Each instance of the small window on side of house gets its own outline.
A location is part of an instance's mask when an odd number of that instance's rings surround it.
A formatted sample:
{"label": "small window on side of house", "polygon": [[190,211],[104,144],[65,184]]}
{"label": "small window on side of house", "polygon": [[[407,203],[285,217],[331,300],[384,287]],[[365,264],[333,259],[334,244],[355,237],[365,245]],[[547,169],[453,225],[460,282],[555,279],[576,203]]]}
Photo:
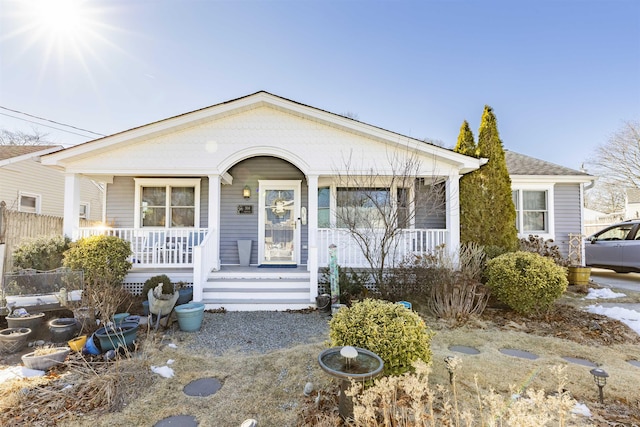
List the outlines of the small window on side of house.
{"label": "small window on side of house", "polygon": [[89,203],[81,203],[79,207],[79,218],[82,219],[88,219],[89,217]]}
{"label": "small window on side of house", "polygon": [[19,193],[19,205],[18,210],[21,212],[36,213],[40,213],[40,195],[25,193]]}

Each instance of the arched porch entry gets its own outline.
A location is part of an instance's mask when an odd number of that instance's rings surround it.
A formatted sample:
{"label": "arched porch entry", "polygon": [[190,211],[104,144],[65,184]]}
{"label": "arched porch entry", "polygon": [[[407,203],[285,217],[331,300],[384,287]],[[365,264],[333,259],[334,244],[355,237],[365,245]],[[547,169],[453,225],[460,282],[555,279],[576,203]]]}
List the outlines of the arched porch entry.
{"label": "arched porch entry", "polygon": [[238,241],[252,241],[249,262],[251,266],[290,265],[306,265],[308,258],[308,227],[305,214],[308,210],[308,189],[304,173],[293,164],[279,157],[261,155],[242,160],[230,167],[227,172],[233,179],[231,185],[221,185],[220,196],[220,265],[239,265],[241,261],[238,249]]}

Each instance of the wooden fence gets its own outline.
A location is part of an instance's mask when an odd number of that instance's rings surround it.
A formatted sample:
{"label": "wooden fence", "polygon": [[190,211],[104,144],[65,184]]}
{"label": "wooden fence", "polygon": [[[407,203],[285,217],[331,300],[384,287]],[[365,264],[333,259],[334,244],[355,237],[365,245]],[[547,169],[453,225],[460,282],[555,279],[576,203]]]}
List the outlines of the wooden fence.
{"label": "wooden fence", "polygon": [[[29,239],[44,236],[48,236],[63,235],[63,218],[61,217],[22,212],[7,209],[5,201],[0,201],[0,244],[4,244],[5,257],[2,271],[7,272],[11,271],[13,264],[12,252],[23,242]],[[91,221],[80,219],[80,227],[87,227],[95,225],[97,221]]]}

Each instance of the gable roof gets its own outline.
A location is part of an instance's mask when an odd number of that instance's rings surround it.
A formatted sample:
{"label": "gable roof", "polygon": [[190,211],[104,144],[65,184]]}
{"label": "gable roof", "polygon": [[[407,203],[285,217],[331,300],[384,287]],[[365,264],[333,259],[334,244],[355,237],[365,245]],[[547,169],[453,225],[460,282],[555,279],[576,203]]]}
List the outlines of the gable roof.
{"label": "gable roof", "polygon": [[62,149],[64,147],[57,145],[0,145],[0,167],[12,163],[24,160],[30,158],[48,154]]}
{"label": "gable roof", "polygon": [[594,179],[593,175],[562,166],[536,158],[511,151],[505,149],[505,157],[507,168],[509,175],[540,176],[572,176],[588,178],[590,180]]}
{"label": "gable roof", "polygon": [[473,158],[436,145],[380,128],[354,119],[313,107],[263,91],[252,94],[154,122],[68,148],[43,158],[43,164],[65,167],[66,162],[77,160],[107,152],[118,146],[124,146],[143,140],[163,136],[202,124],[209,121],[266,106],[303,118],[309,121],[313,121],[389,144],[403,146],[410,145],[430,154],[436,154],[440,159],[457,166],[461,173],[466,173],[476,169],[487,160]]}

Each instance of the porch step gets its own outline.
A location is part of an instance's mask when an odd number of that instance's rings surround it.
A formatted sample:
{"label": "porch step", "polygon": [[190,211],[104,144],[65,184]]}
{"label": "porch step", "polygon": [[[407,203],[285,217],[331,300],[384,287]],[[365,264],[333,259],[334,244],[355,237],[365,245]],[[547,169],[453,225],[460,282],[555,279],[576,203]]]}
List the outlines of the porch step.
{"label": "porch step", "polygon": [[309,272],[292,269],[292,271],[253,268],[249,271],[220,271],[210,273],[203,288],[203,302],[207,309],[216,309],[223,308],[229,311],[268,311],[295,310],[304,309],[315,306],[315,301],[311,303],[310,282],[310,276]]}

